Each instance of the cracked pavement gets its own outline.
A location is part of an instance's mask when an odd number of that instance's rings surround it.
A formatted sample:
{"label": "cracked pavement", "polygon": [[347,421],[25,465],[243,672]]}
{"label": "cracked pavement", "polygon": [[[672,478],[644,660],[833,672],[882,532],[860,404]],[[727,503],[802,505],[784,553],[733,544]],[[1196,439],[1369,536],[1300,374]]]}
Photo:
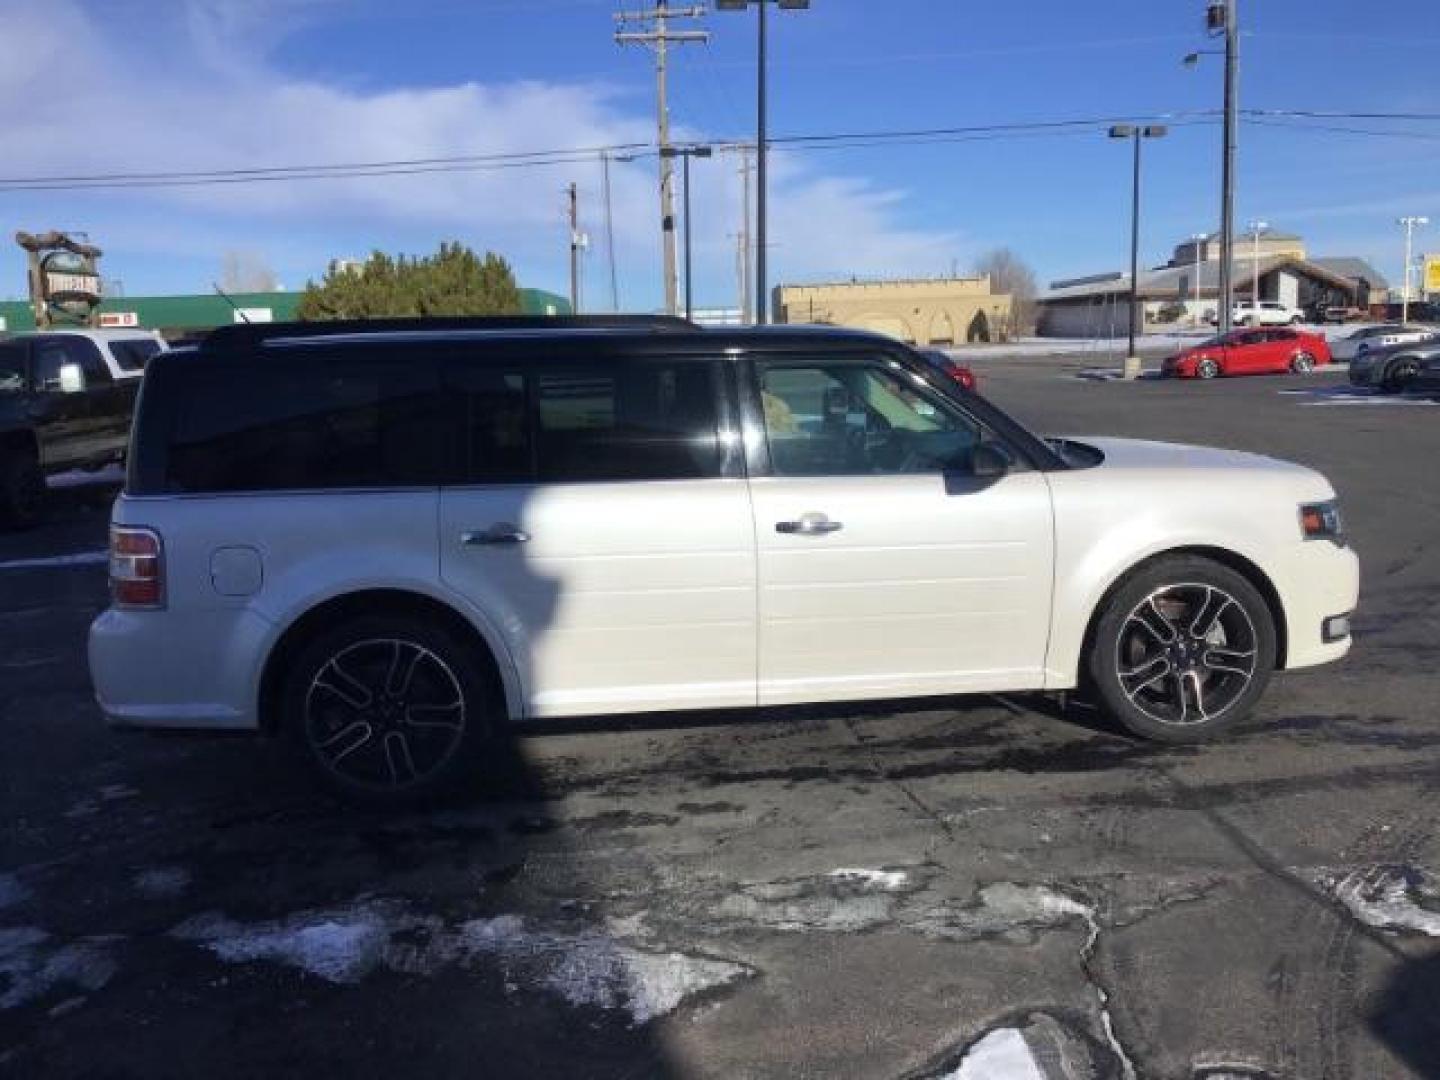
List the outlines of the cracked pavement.
{"label": "cracked pavement", "polygon": [[[1109,731],[1083,704],[1018,695],[576,724],[520,742],[526,773],[500,800],[400,816],[355,811],[315,795],[280,743],[110,734],[89,701],[83,632],[105,598],[101,567],[0,570],[0,664],[6,830],[0,836],[0,1075],[117,1077],[323,1075],[942,1078],[1024,1049],[1043,1078],[1396,1078],[1440,1076],[1440,838],[1436,837],[1440,556],[1430,542],[1440,521],[1440,429],[1424,409],[1317,409],[1279,391],[1293,379],[1127,385],[1067,379],[1067,360],[977,361],[982,388],[1040,429],[1190,440],[1271,452],[1320,467],[1338,486],[1365,574],[1356,650],[1339,666],[1278,676],[1256,717],[1222,743],[1198,749],[1142,745]],[[0,537],[0,561],[93,550],[104,542],[103,492],[70,491],[45,529]]]}

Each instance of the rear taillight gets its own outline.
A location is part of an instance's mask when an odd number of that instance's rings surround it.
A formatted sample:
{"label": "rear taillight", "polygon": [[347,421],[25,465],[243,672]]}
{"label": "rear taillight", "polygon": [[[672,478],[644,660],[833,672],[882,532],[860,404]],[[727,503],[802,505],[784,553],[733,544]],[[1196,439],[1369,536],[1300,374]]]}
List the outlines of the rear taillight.
{"label": "rear taillight", "polygon": [[164,606],[164,560],[161,536],[150,528],[116,525],[111,527],[109,573],[112,602],[118,608],[141,609],[156,609]]}

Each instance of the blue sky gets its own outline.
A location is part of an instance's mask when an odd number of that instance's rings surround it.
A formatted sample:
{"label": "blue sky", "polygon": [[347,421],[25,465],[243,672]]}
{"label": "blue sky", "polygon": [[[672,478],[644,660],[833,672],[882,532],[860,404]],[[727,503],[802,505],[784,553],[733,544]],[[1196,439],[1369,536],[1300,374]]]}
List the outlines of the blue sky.
{"label": "blue sky", "polygon": [[[645,50],[615,46],[609,0],[0,0],[0,106],[6,118],[4,177],[324,163],[593,146],[654,139],[654,66]],[[1187,70],[1179,57],[1205,47],[1201,0],[1044,0],[991,6],[950,0],[815,0],[807,13],[772,13],[771,134],[788,135],[908,129],[1217,109],[1221,97],[1218,56]],[[451,237],[510,256],[524,284],[566,290],[565,184],[579,183],[582,217],[596,244],[585,261],[586,301],[598,308],[610,303],[598,161],[523,170],[130,191],[0,192],[0,229],[84,228],[107,252],[104,269],[132,294],[208,289],[228,251],[272,268],[286,287],[300,287],[333,257],[361,256],[373,249],[423,252]],[[774,153],[771,196],[772,280],[942,274],[1001,244],[1017,250],[1044,280],[1122,267],[1128,248],[1129,155],[1098,127],[1040,136]],[[1240,132],[1237,221],[1258,217],[1307,237],[1312,254],[1362,254],[1394,281],[1400,273],[1398,213],[1432,216],[1432,249],[1440,251],[1440,122],[1351,121],[1332,125],[1407,133],[1388,137],[1248,124]],[[1337,0],[1243,0],[1241,106],[1251,108],[1435,113],[1440,10],[1432,0],[1392,0],[1376,20]],[[710,44],[679,49],[672,70],[672,122],[681,137],[736,140],[753,134],[754,15],[709,14]],[[1217,224],[1219,126],[1213,119],[1189,117],[1147,147],[1142,259],[1161,262],[1176,241]],[[654,160],[615,164],[612,175],[621,304],[653,309],[661,298]],[[695,163],[696,303],[734,304],[739,185],[735,158]],[[19,249],[0,262],[0,296],[24,290]]]}

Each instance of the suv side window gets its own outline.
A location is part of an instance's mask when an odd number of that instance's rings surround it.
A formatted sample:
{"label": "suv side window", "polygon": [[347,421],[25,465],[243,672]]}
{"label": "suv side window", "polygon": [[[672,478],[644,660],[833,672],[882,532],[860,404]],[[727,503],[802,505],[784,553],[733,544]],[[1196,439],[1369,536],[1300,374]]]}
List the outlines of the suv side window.
{"label": "suv side window", "polygon": [[600,360],[537,366],[530,371],[537,477],[540,482],[658,480],[713,478],[721,476],[723,455],[719,431],[719,364],[709,360],[640,359]]}
{"label": "suv side window", "polygon": [[829,363],[822,361],[765,363],[759,370],[760,396],[772,469],[777,476],[826,476],[969,472],[972,451],[986,437],[981,425],[900,369],[877,363]]}
{"label": "suv side window", "polygon": [[442,468],[444,429],[433,366],[421,358],[393,353],[381,355],[296,349],[293,355],[253,358],[238,364],[220,363],[190,368],[175,389],[175,413],[166,460],[165,489],[176,492],[223,492],[425,486],[438,483]]}
{"label": "suv side window", "polygon": [[35,348],[35,385],[37,390],[55,392],[61,390],[60,369],[67,363],[72,362],[62,344],[58,341],[52,339],[39,342]]}
{"label": "suv side window", "polygon": [[26,390],[26,347],[19,344],[8,344],[0,343],[0,392],[20,392]]}
{"label": "suv side window", "polygon": [[85,384],[88,387],[114,382],[97,344],[88,338],[66,334],[60,342],[66,357],[65,362],[79,365],[83,372]]}

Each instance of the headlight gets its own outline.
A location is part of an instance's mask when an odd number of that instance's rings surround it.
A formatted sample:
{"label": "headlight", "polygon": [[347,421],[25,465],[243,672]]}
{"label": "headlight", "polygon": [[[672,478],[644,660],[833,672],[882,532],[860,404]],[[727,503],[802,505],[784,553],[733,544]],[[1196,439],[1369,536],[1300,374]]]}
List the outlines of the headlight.
{"label": "headlight", "polygon": [[1337,500],[1333,499],[1323,502],[1299,505],[1299,519],[1303,538],[1307,540],[1327,539],[1337,543],[1343,543],[1343,524]]}

